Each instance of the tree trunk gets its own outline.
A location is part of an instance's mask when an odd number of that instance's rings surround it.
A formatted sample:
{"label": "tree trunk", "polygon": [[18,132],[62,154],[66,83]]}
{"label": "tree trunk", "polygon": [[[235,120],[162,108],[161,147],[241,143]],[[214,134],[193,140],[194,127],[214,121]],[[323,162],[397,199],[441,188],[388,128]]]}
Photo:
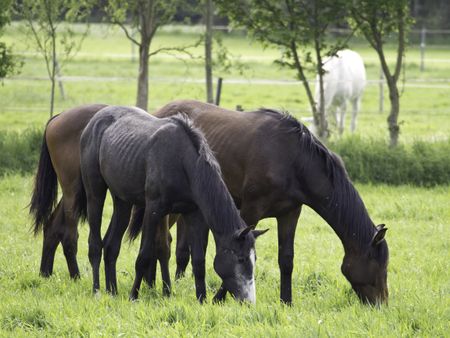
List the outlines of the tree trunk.
{"label": "tree trunk", "polygon": [[142,109],[147,111],[148,101],[148,73],[149,55],[150,43],[141,38],[141,44],[139,47],[139,65],[138,82],[137,93],[136,106]]}
{"label": "tree trunk", "polygon": [[320,48],[318,39],[316,36],[315,41],[315,46],[317,66],[317,73],[319,77],[319,89],[320,93],[319,98],[320,102],[318,111],[317,112],[319,122],[316,126],[319,138],[326,140],[329,136],[328,129],[327,117],[325,113],[324,96],[323,72],[322,58],[320,52]]}
{"label": "tree trunk", "polygon": [[212,0],[206,0],[206,6],[205,21],[206,25],[205,42],[205,67],[206,81],[207,103],[213,103],[213,94],[212,71],[212,36],[213,14],[213,7]]}
{"label": "tree trunk", "polygon": [[390,136],[390,146],[393,147],[397,145],[400,131],[400,128],[398,124],[398,118],[400,106],[399,98],[399,94],[397,86],[393,78],[392,77],[387,80],[388,85],[390,102],[391,103],[391,107],[389,115],[387,119],[388,124],[388,128]]}
{"label": "tree trunk", "polygon": [[320,127],[320,119],[319,115],[317,111],[317,107],[314,100],[309,83],[305,76],[303,66],[301,63],[298,55],[295,41],[291,41],[291,49],[295,67],[297,71],[297,75],[299,80],[301,80],[304,86],[310,106],[313,114],[314,124],[318,130]]}
{"label": "tree trunk", "polygon": [[58,84],[61,96],[64,101],[65,99],[65,94],[64,87],[63,83],[61,79],[61,70],[59,66],[58,60],[56,58],[55,67],[56,65],[55,71],[56,69],[56,75],[58,78]]}
{"label": "tree trunk", "polygon": [[50,77],[51,83],[50,107],[50,118],[54,117],[53,116],[54,111],[55,89],[56,66],[57,62],[56,57],[56,33],[55,28],[54,30],[52,25],[51,35],[52,43],[52,59],[51,61],[52,65]]}

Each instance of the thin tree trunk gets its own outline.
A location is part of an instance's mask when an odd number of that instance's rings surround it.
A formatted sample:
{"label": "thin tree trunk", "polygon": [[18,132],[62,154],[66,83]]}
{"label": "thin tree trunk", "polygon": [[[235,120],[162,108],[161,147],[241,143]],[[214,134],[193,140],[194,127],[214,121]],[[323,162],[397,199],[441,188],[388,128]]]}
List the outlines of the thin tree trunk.
{"label": "thin tree trunk", "polygon": [[147,110],[148,102],[148,74],[149,56],[149,52],[150,46],[149,42],[142,39],[139,48],[139,65],[138,82],[137,93],[136,106],[142,109]]}
{"label": "thin tree trunk", "polygon": [[399,94],[397,86],[393,78],[389,78],[388,81],[389,95],[391,106],[390,112],[388,118],[387,117],[388,128],[390,136],[390,146],[393,147],[397,145],[400,131],[400,128],[398,122],[399,111],[400,109]]}
{"label": "thin tree trunk", "polygon": [[318,129],[318,134],[319,138],[326,140],[329,136],[327,118],[325,113],[324,100],[324,92],[323,77],[322,58],[320,52],[319,42],[316,37],[315,42],[315,46],[317,65],[317,71],[319,78],[319,87],[320,93],[319,98],[320,102],[318,111],[317,112],[319,118],[319,122]]}
{"label": "thin tree trunk", "polygon": [[51,86],[50,107],[50,118],[54,117],[53,116],[54,110],[55,90],[55,86],[56,66],[56,61],[57,63],[56,56],[56,33],[53,29],[51,33],[52,35],[52,58],[51,63],[52,61],[51,78]]}
{"label": "thin tree trunk", "polygon": [[206,85],[207,103],[213,103],[213,93],[212,70],[212,36],[213,14],[213,5],[212,0],[206,0],[206,6],[205,21],[206,25],[205,42],[205,65]]}
{"label": "thin tree trunk", "polygon": [[58,84],[61,96],[64,101],[65,99],[65,94],[64,87],[63,83],[61,79],[61,70],[59,66],[59,65],[57,58],[55,63],[56,65],[56,75],[58,78]]}
{"label": "thin tree trunk", "polygon": [[294,42],[295,41],[291,42],[291,49],[294,60],[294,64],[298,74],[297,75],[298,77],[302,82],[306,91],[309,103],[313,113],[314,123],[317,126],[319,126],[320,121],[318,116],[316,104],[312,94],[311,89],[304,73],[304,70],[297,53],[296,43]]}
{"label": "thin tree trunk", "polygon": [[318,22],[318,7],[317,1],[314,1],[313,17],[314,21],[314,45],[316,56],[317,68],[317,72],[319,76],[320,102],[319,109],[317,112],[319,119],[319,124],[316,126],[318,133],[319,138],[326,140],[329,136],[328,129],[327,118],[325,114],[324,99],[323,76],[323,69],[321,53],[320,39],[320,35],[317,30]]}

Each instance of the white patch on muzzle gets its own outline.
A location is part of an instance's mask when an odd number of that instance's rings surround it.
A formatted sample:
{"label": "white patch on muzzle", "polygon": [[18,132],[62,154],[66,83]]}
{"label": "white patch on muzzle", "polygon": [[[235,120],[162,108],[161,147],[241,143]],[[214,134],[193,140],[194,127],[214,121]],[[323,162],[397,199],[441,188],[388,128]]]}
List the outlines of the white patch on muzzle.
{"label": "white patch on muzzle", "polygon": [[251,249],[250,254],[250,261],[252,266],[252,270],[253,274],[251,279],[245,279],[242,284],[243,284],[243,288],[242,293],[243,299],[250,302],[250,303],[255,304],[256,302],[256,292],[254,276],[255,262],[255,253],[254,249]]}

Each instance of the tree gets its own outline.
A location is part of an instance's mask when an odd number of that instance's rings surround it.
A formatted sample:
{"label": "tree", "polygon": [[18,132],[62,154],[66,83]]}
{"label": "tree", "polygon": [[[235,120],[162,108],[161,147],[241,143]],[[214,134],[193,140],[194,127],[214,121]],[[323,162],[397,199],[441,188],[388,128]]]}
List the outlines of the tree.
{"label": "tree", "polygon": [[25,23],[35,41],[38,52],[42,55],[45,61],[48,75],[51,82],[50,107],[50,117],[54,116],[55,84],[58,67],[61,69],[64,63],[72,57],[79,49],[83,40],[87,33],[87,27],[84,34],[79,37],[73,31],[69,23],[85,19],[88,15],[92,4],[92,0],[24,0],[17,3],[16,13],[25,19]]}
{"label": "tree", "polygon": [[213,23],[213,0],[205,0],[205,24],[206,28],[205,35],[205,71],[206,81],[207,103],[213,103],[213,94],[212,71],[212,49],[213,27],[212,29]]}
{"label": "tree", "polygon": [[[4,42],[0,42],[0,79],[4,78],[8,75],[13,74],[15,70],[19,65],[17,61],[13,56],[10,50]],[[5,25],[9,23],[10,19],[10,11],[12,0],[0,0],[0,35],[1,37],[2,30]]]}
{"label": "tree", "polygon": [[[185,53],[190,55],[188,49],[199,44],[190,46],[162,47],[150,52],[151,43],[158,29],[163,25],[171,22],[176,12],[178,6],[183,4],[183,0],[109,0],[107,4],[106,11],[110,21],[120,27],[131,42],[138,46],[139,50],[139,66],[136,105],[142,109],[147,110],[149,89],[148,82],[149,58],[161,52],[178,52]],[[128,21],[132,30],[137,31],[139,37],[135,38],[129,26],[127,26]]]}
{"label": "tree", "polygon": [[[400,131],[400,127],[398,123],[398,118],[400,109],[399,94],[397,83],[400,76],[404,58],[406,39],[406,33],[412,22],[409,12],[409,0],[353,0],[353,5],[351,11],[352,22],[354,26],[357,25],[367,40],[378,55],[385,78],[388,86],[391,108],[387,120],[391,146],[397,145]],[[384,49],[387,38],[394,33],[397,33],[397,38],[396,47],[397,51],[393,69],[388,65]]]}
{"label": "tree", "polygon": [[282,48],[283,54],[281,59],[277,61],[281,66],[286,66],[295,70],[298,78],[303,83],[311,109],[313,113],[314,121],[319,137],[328,138],[328,126],[323,104],[319,105],[321,111],[318,111],[306,74],[309,64],[314,63],[316,72],[319,76],[319,85],[323,95],[323,82],[322,78],[324,73],[322,61],[325,55],[333,55],[344,46],[345,42],[335,40],[331,43],[327,43],[326,38],[327,28],[334,23],[341,21],[346,14],[346,1],[339,0],[216,0],[217,4],[223,13],[229,17],[234,23],[245,28],[258,40],[267,45],[274,45]]}

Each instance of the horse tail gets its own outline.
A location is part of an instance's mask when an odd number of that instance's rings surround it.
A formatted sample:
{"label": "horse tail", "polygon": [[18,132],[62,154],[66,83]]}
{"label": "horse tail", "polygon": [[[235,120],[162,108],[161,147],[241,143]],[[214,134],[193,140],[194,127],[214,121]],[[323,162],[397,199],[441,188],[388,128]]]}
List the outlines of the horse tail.
{"label": "horse tail", "polygon": [[144,217],[145,209],[144,207],[140,207],[134,206],[132,215],[128,229],[128,235],[130,242],[136,239],[140,232],[142,228],[143,219]]}
{"label": "horse tail", "polygon": [[87,217],[87,202],[86,191],[83,182],[82,178],[81,171],[80,171],[76,189],[75,199],[74,206],[74,215],[83,222],[86,221]]}
{"label": "horse tail", "polygon": [[49,223],[56,203],[58,189],[57,184],[57,176],[52,163],[46,141],[46,132],[44,132],[37,173],[36,173],[33,192],[29,206],[29,211],[34,220],[33,231],[35,235],[44,227]]}

